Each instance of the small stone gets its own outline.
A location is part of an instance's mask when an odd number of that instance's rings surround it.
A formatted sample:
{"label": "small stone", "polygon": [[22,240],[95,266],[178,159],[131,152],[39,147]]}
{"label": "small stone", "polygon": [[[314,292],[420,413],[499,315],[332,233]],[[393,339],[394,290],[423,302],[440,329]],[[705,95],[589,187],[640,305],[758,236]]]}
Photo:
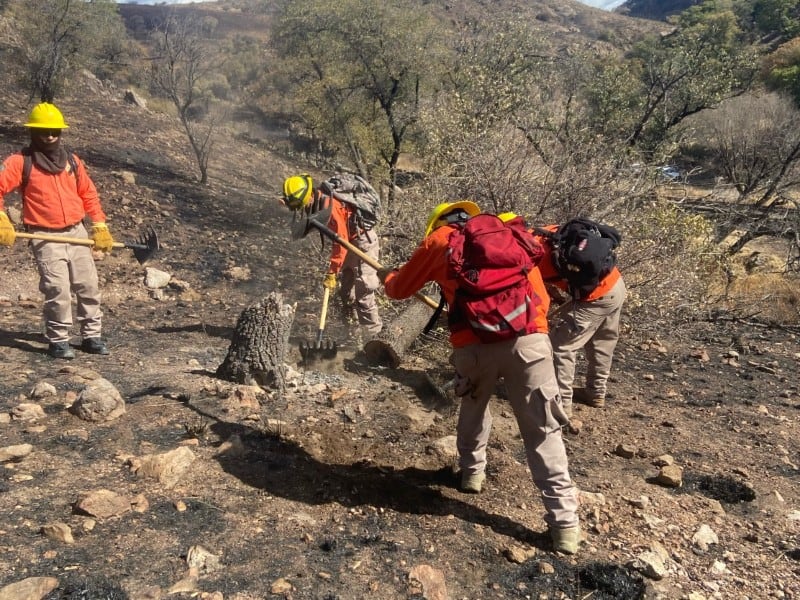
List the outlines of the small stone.
{"label": "small stone", "polygon": [[669,487],[681,487],[683,484],[683,469],[676,465],[668,465],[661,468],[661,469],[656,477],[656,483],[659,483],[664,486]]}
{"label": "small stone", "polygon": [[74,540],[71,529],[67,524],[59,522],[46,525],[41,528],[41,531],[47,538],[62,542],[66,544],[73,544]]}
{"label": "small stone", "polygon": [[620,444],[615,448],[614,452],[616,455],[628,459],[633,458],[636,454],[636,449],[630,445],[624,444]]}

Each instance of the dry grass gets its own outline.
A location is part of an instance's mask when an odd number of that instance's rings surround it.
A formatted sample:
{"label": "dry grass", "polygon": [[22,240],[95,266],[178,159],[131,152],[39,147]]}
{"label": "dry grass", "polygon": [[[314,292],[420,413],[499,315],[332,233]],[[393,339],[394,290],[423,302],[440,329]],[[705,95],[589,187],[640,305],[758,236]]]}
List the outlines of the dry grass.
{"label": "dry grass", "polygon": [[711,297],[718,298],[716,305],[744,319],[754,318],[760,321],[784,325],[800,325],[800,282],[797,277],[791,277],[780,271],[772,270],[777,259],[769,257],[764,265],[748,272],[746,267],[734,269],[733,274],[727,283],[715,282],[710,287]]}

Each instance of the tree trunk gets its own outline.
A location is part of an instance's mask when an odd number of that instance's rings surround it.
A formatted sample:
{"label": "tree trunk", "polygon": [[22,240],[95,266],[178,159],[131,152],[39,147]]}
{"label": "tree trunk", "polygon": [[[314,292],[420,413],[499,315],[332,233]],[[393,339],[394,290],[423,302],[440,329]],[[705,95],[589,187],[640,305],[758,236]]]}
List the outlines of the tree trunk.
{"label": "tree trunk", "polygon": [[284,304],[281,295],[272,291],[267,297],[245,309],[239,317],[225,361],[217,368],[216,376],[222,379],[248,385],[256,384],[281,390],[284,390],[285,360],[289,343],[289,337],[295,313],[295,307]]}
{"label": "tree trunk", "polygon": [[403,312],[389,324],[384,326],[380,334],[365,344],[364,351],[370,363],[387,365],[396,368],[401,364],[403,357],[407,350],[422,331],[433,314],[433,309],[420,302],[411,302],[407,309]]}

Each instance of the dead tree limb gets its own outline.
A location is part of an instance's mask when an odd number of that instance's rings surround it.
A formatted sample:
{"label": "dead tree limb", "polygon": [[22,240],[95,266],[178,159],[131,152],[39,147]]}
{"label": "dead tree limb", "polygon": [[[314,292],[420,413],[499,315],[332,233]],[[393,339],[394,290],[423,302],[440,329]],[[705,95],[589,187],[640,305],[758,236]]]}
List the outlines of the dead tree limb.
{"label": "dead tree limb", "polygon": [[379,335],[365,344],[364,349],[366,356],[370,363],[396,367],[400,365],[403,357],[407,350],[423,330],[434,311],[428,305],[418,302],[413,302],[389,324],[385,326]]}

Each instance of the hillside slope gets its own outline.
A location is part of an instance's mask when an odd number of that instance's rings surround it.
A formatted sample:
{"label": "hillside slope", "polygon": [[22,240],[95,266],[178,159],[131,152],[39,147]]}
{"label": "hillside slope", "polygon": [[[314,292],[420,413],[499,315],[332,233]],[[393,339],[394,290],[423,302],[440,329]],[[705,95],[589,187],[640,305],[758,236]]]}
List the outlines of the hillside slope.
{"label": "hillside slope", "polygon": [[[794,333],[735,322],[700,322],[660,332],[626,312],[608,408],[579,410],[585,430],[567,439],[573,477],[580,488],[586,544],[575,558],[552,554],[512,413],[500,395],[493,403],[494,425],[486,490],[477,496],[458,493],[451,467],[457,400],[440,391],[452,375],[442,337],[421,341],[398,369],[366,364],[338,310],[331,315],[328,335],[342,344],[337,360],[311,366],[300,364],[297,344],[315,333],[324,256],[313,239],[290,242],[285,211],[277,202],[281,179],[301,166],[230,136],[222,137],[208,188],[197,187],[182,134],[169,119],[123,102],[122,91],[87,81],[80,96],[60,103],[71,127],[64,140],[89,163],[117,240],[133,239],[145,224],[157,229],[164,248],[151,265],[172,275],[172,284],[157,293],[144,287],[144,270],[127,251],[116,251],[98,263],[105,299],[105,331],[113,354],[105,358],[81,354],[69,364],[46,357],[35,268],[24,242],[0,251],[0,381],[0,588],[35,577],[52,578],[50,591],[24,597],[68,598],[252,600],[273,597],[302,599],[493,598],[800,598],[800,443],[797,432],[800,403],[800,355]],[[296,307],[288,388],[282,392],[237,386],[215,378],[241,311],[275,290]],[[100,376],[113,383],[125,401],[126,412],[110,422],[89,423],[69,410],[79,393]],[[0,99],[0,150],[4,155],[25,143],[24,107],[5,91]],[[672,460],[683,470],[681,487],[658,483],[659,465]],[[152,456],[180,458],[169,473],[152,467]],[[101,490],[105,503],[90,505],[85,500]],[[386,303],[387,319],[403,307]]]}

